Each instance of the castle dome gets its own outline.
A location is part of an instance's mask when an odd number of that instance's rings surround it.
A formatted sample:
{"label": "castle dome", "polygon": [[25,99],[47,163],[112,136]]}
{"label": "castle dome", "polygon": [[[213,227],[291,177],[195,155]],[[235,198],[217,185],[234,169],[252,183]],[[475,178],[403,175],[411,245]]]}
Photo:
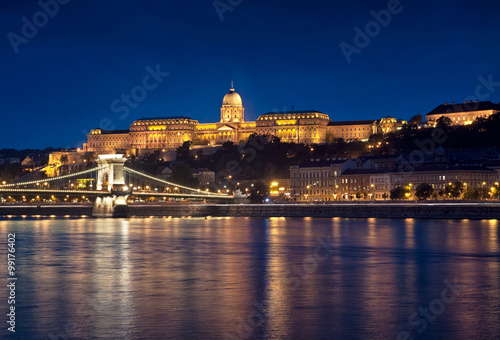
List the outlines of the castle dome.
{"label": "castle dome", "polygon": [[224,96],[222,105],[237,106],[242,106],[242,100],[239,94],[236,92],[235,91],[233,87],[233,83],[231,83],[231,88],[229,92]]}

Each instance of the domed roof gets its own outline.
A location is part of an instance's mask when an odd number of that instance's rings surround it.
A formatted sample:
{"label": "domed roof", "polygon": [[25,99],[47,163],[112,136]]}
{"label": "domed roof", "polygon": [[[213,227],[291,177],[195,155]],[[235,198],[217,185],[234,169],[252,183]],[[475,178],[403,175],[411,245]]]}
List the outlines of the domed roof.
{"label": "domed roof", "polygon": [[242,106],[242,100],[239,94],[236,92],[235,91],[233,87],[233,83],[232,82],[230,91],[224,96],[222,105],[238,106]]}

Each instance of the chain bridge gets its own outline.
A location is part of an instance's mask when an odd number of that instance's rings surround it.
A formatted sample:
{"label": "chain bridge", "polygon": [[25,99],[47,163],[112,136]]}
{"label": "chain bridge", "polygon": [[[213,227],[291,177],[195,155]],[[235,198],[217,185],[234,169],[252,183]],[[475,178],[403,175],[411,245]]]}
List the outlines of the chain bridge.
{"label": "chain bridge", "polygon": [[113,196],[124,196],[134,199],[166,198],[210,200],[224,201],[233,200],[233,196],[222,193],[206,191],[177,184],[125,166],[125,156],[120,154],[99,155],[96,167],[73,173],[47,178],[42,178],[27,180],[22,180],[12,183],[0,185],[0,195],[4,200],[14,199],[26,202],[35,202],[44,199],[50,199],[61,202],[82,201],[95,201],[98,197]]}

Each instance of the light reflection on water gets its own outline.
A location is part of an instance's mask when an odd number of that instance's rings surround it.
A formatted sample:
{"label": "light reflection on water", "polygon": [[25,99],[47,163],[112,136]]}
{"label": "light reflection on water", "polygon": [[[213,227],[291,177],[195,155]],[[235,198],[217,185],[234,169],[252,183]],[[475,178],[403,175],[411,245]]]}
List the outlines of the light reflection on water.
{"label": "light reflection on water", "polygon": [[[66,219],[0,220],[1,235],[17,232],[17,339],[72,338],[143,339],[186,338],[215,339],[229,338],[304,339],[396,339],[403,330],[420,339],[500,339],[500,299],[499,226],[497,221],[347,219],[231,218],[189,219]],[[446,280],[452,281],[457,278],[462,287],[460,294],[419,334],[409,321],[409,316],[440,298]],[[333,246],[330,253],[321,248],[319,238],[325,243],[328,237]],[[0,301],[7,301],[7,290],[0,290]],[[5,327],[0,335],[8,334]]]}

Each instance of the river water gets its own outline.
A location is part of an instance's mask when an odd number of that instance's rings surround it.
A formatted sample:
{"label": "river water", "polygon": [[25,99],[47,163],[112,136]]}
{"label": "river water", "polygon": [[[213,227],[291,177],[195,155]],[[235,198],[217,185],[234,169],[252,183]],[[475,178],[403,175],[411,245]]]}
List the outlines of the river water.
{"label": "river water", "polygon": [[7,255],[1,265],[4,287],[0,292],[0,302],[3,318],[0,336],[15,339],[412,339],[500,339],[500,228],[497,220],[423,220],[275,218],[268,219],[244,218],[173,219],[157,218],[133,219],[28,219],[2,218],[0,228],[4,243],[2,253],[7,254],[7,233],[16,233],[15,333],[8,331]]}

